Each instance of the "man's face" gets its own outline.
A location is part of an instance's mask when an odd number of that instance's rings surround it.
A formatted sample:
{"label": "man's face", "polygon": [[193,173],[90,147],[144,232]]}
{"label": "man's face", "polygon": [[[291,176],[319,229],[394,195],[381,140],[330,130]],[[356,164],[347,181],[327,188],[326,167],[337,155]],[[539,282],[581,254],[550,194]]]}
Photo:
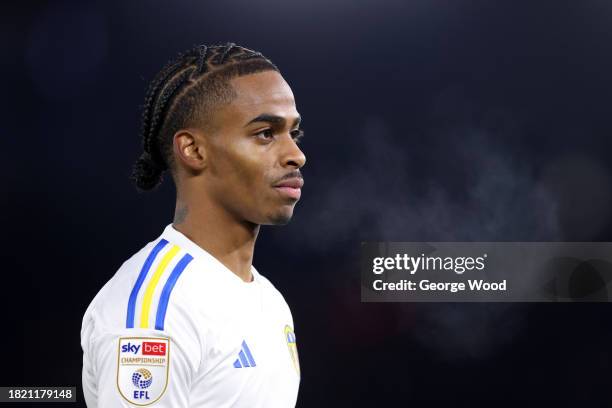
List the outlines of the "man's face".
{"label": "man's face", "polygon": [[208,183],[210,192],[215,200],[235,217],[256,224],[285,224],[291,219],[294,207],[300,197],[302,180],[299,170],[305,163],[305,156],[295,143],[300,134],[299,119],[292,90],[277,71],[266,71],[234,78],[229,82],[237,95],[229,104],[222,105],[214,113],[214,131],[206,141]]}

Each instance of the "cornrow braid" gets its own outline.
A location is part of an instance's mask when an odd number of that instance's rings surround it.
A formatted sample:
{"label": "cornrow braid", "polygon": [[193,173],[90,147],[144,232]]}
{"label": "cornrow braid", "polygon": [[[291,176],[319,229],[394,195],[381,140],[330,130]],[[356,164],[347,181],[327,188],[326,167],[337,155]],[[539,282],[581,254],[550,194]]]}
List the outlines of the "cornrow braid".
{"label": "cornrow braid", "polygon": [[[178,75],[178,77],[169,85],[165,88],[159,97],[155,107],[155,110],[150,122],[151,122],[149,130],[148,139],[150,143],[154,139],[163,118],[168,108],[168,104],[171,99],[179,89],[179,88],[185,84],[191,74],[192,70],[188,69]],[[156,158],[160,164],[160,168],[164,170],[167,168],[167,164],[164,160],[162,153],[157,149],[151,149],[149,152],[151,156],[160,155]]]}
{"label": "cornrow braid", "polygon": [[144,142],[143,147],[145,151],[149,151],[149,143],[147,135],[149,134],[149,128],[148,130],[151,112],[153,108],[153,103],[158,91],[165,81],[180,69],[180,62],[175,61],[171,61],[160,73],[154,81],[150,85],[145,100],[142,117],[142,127],[141,132]]}
{"label": "cornrow braid", "polygon": [[175,133],[182,128],[193,126],[202,125],[203,116],[217,103],[228,102],[235,96],[228,80],[240,76],[270,70],[278,71],[277,67],[260,53],[231,43],[212,46],[200,45],[181,53],[164,67],[154,78],[148,87],[143,107],[141,132],[143,151],[133,167],[131,177],[139,191],[147,191],[155,188],[162,182],[164,170],[173,168],[172,140]]}
{"label": "cornrow braid", "polygon": [[259,58],[263,57],[261,53],[257,52],[250,52],[252,53],[245,54],[238,57],[241,60],[246,60],[254,58]]}
{"label": "cornrow braid", "polygon": [[217,65],[223,65],[225,61],[230,52],[234,49],[235,45],[234,43],[228,43],[226,46],[225,50],[221,53],[219,55],[216,62]]}
{"label": "cornrow braid", "polygon": [[204,62],[205,64],[206,56],[208,51],[208,47],[202,44],[199,48],[199,52],[197,68],[196,72],[199,75],[203,73],[203,69],[205,66]]}

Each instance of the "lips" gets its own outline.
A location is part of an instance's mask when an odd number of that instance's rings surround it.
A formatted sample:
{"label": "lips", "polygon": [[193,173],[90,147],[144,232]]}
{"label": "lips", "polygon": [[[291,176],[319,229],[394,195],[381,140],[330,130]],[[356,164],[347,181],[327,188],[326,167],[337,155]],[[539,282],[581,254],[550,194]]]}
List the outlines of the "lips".
{"label": "lips", "polygon": [[287,187],[301,189],[304,183],[304,182],[302,178],[293,178],[282,181],[274,186],[276,187]]}
{"label": "lips", "polygon": [[296,178],[291,178],[283,181],[275,185],[274,188],[281,193],[281,195],[285,196],[292,199],[299,200],[301,193],[301,189],[303,186],[304,182],[302,178]]}

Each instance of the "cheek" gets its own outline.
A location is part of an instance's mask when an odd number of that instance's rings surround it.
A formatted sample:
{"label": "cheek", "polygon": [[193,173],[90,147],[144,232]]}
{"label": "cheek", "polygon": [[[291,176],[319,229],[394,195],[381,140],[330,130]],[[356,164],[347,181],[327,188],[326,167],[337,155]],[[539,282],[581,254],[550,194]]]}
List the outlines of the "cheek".
{"label": "cheek", "polygon": [[233,187],[238,189],[240,194],[247,194],[251,196],[259,196],[260,191],[270,185],[270,180],[269,167],[264,154],[256,149],[250,148],[246,148],[246,146],[237,145],[232,149],[226,151],[218,168],[222,180],[227,183],[231,183]]}

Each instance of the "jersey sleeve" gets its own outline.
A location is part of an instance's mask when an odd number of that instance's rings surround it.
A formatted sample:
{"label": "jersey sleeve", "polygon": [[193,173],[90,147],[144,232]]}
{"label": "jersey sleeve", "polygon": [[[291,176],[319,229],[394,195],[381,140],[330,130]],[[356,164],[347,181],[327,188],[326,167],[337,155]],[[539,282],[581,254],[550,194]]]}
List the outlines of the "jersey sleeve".
{"label": "jersey sleeve", "polygon": [[191,315],[188,304],[181,298],[180,293],[173,293],[171,301],[165,306],[166,314],[162,326],[144,327],[122,327],[113,329],[106,325],[103,313],[89,312],[89,322],[83,325],[82,345],[84,352],[83,376],[84,392],[88,408],[151,406],[158,408],[188,408],[191,387],[200,367],[203,348],[197,325]]}

